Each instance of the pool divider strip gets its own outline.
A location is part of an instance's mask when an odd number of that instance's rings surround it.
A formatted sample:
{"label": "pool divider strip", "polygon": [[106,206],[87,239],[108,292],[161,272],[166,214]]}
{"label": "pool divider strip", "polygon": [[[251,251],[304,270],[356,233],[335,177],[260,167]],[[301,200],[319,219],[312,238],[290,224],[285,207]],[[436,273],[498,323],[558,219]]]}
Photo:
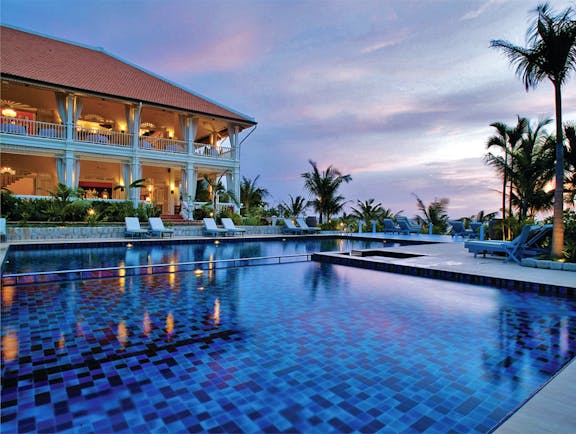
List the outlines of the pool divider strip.
{"label": "pool divider strip", "polygon": [[118,278],[132,276],[142,276],[156,274],[162,274],[191,271],[197,272],[208,270],[227,268],[235,268],[251,266],[281,264],[286,263],[307,262],[311,260],[312,253],[268,256],[202,261],[196,261],[172,263],[148,264],[113,267],[78,269],[2,274],[2,285],[9,285],[13,286],[66,281],[111,278]]}

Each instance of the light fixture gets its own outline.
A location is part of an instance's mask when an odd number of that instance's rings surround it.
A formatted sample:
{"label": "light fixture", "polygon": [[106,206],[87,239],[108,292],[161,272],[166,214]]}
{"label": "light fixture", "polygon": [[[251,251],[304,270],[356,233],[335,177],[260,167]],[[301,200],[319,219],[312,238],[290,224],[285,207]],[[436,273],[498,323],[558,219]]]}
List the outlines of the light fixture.
{"label": "light fixture", "polygon": [[11,108],[9,107],[2,109],[2,115],[8,117],[15,117],[17,116],[17,112]]}
{"label": "light fixture", "polygon": [[9,167],[2,167],[0,170],[0,174],[5,175],[10,175],[14,176],[16,174],[16,170]]}

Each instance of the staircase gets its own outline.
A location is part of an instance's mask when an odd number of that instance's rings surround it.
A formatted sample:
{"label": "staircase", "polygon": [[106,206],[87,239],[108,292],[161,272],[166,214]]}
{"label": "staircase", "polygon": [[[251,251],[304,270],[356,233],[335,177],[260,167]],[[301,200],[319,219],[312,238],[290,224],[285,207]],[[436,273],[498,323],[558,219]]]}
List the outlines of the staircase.
{"label": "staircase", "polygon": [[161,214],[160,217],[164,223],[168,223],[180,225],[187,225],[198,224],[198,222],[187,221],[183,219],[183,217],[179,214]]}

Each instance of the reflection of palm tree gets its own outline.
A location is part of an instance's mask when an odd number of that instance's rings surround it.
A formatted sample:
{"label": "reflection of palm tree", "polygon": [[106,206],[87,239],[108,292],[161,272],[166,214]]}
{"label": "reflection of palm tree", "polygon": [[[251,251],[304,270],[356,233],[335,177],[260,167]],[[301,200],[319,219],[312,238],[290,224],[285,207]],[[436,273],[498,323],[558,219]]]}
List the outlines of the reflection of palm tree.
{"label": "reflection of palm tree", "polygon": [[310,266],[306,272],[304,281],[309,282],[310,294],[313,300],[316,297],[319,286],[323,286],[326,292],[330,292],[340,284],[340,278],[337,273],[336,270],[332,264],[324,263],[311,263]]}
{"label": "reflection of palm tree", "polygon": [[558,15],[554,15],[547,3],[536,8],[537,19],[529,29],[529,46],[525,48],[512,44],[508,41],[498,40],[491,41],[491,46],[502,50],[508,57],[511,63],[516,66],[516,73],[522,77],[526,90],[536,87],[538,83],[547,78],[552,82],[555,92],[556,122],[556,141],[555,152],[556,156],[554,202],[554,224],[552,240],[552,256],[556,258],[562,257],[563,244],[564,240],[563,213],[564,150],[563,146],[561,94],[561,87],[568,79],[570,72],[576,69],[576,22],[573,8],[568,8]]}
{"label": "reflection of palm tree", "polygon": [[305,181],[305,187],[314,198],[310,203],[319,214],[319,223],[322,224],[324,215],[329,221],[331,215],[338,213],[344,207],[344,197],[337,194],[338,189],[343,182],[347,183],[352,180],[351,175],[344,175],[337,169],[330,165],[324,172],[320,172],[315,162],[309,159],[313,171],[307,172],[301,174]]}

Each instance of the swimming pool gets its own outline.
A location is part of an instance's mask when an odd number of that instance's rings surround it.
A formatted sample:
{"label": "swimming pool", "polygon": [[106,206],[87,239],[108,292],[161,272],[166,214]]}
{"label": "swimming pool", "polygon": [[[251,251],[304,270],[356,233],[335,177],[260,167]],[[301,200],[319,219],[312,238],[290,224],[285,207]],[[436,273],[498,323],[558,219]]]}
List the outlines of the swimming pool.
{"label": "swimming pool", "polygon": [[2,432],[63,430],[95,432],[129,431],[320,432],[486,432],[532,393],[576,353],[576,304],[574,300],[433,280],[334,265],[308,262],[151,275],[2,288]]}
{"label": "swimming pool", "polygon": [[24,245],[23,250],[11,248],[5,262],[4,273],[27,273],[62,270],[86,269],[112,267],[137,266],[152,264],[174,264],[190,262],[213,261],[232,259],[301,254],[328,251],[346,251],[390,246],[394,244],[377,240],[369,240],[328,237],[315,237],[297,240],[288,237],[264,241],[247,241],[236,239],[189,243],[154,242],[150,243],[127,242],[120,245],[95,247],[71,247],[64,246],[57,248],[49,245],[49,252],[45,249],[32,250]]}

